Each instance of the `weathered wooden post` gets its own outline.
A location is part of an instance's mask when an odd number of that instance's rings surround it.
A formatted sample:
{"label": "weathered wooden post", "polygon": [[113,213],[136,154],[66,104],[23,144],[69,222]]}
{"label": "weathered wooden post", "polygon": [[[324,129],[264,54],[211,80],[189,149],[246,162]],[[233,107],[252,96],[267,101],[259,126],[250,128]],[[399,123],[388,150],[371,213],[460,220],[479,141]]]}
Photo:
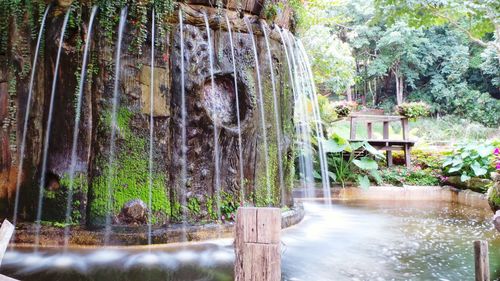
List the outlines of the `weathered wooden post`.
{"label": "weathered wooden post", "polygon": [[4,220],[0,228],[0,265],[2,261],[8,245],[12,236],[14,231],[14,227],[8,220]]}
{"label": "weathered wooden post", "polygon": [[488,241],[474,241],[474,250],[475,260],[475,281],[489,281],[490,279],[489,263],[488,248]]}
{"label": "weathered wooden post", "polygon": [[236,218],[235,237],[235,280],[240,281],[276,281],[281,280],[281,264],[280,245],[281,223],[281,210],[278,208],[263,208],[243,207],[238,209]]}

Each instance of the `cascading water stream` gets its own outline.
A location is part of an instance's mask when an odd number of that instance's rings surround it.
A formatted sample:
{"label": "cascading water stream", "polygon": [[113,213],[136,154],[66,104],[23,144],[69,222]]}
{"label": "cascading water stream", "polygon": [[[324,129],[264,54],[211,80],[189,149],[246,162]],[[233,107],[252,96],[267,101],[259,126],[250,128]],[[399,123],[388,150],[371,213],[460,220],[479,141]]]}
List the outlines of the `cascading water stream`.
{"label": "cascading water stream", "polygon": [[[263,145],[265,158],[266,183],[267,187],[267,197],[269,201],[271,198],[271,185],[270,181],[269,160],[268,152],[267,135],[265,114],[263,96],[261,79],[260,68],[258,60],[258,53],[253,31],[247,17],[243,18],[248,31],[249,36],[251,37],[253,49],[256,75],[257,77],[259,106],[260,110],[260,115],[262,130]],[[260,188],[259,186],[255,188]]]}
{"label": "cascading water stream", "polygon": [[46,175],[48,152],[50,141],[51,130],[54,101],[56,91],[60,60],[64,39],[66,28],[71,10],[72,9],[68,9],[65,15],[61,30],[58,49],[54,69],[53,79],[51,92],[49,104],[49,108],[46,127],[43,150],[42,162],[40,178],[39,185],[39,193],[38,200],[37,213],[35,227],[35,242],[34,249],[37,253],[40,237],[40,233],[42,213],[42,209],[44,190]]}
{"label": "cascading water stream", "polygon": [[66,211],[64,235],[64,249],[66,252],[69,242],[70,227],[71,221],[72,207],[75,172],[76,166],[78,141],[81,113],[81,109],[83,98],[83,91],[85,84],[86,73],[87,69],[88,55],[91,43],[91,38],[95,16],[98,8],[95,5],[92,9],[89,21],[87,35],[85,40],[85,44],[79,83],[78,87],[77,100],[75,114],[75,119],[72,144],[70,169],[69,174],[69,182],[66,206]]}
{"label": "cascading water stream", "polygon": [[[221,198],[220,197],[220,164],[219,134],[219,130],[217,127],[218,116],[215,114],[213,114],[214,142],[214,157],[215,175],[214,188],[216,199],[218,218],[220,219],[221,215],[220,202]],[[210,30],[208,19],[206,13],[203,13],[205,24],[207,36],[207,41],[209,52],[210,69],[211,89],[211,94],[215,96],[214,64],[213,57],[214,53],[211,39]]]}
{"label": "cascading water stream", "polygon": [[225,18],[228,30],[229,35],[231,55],[233,68],[234,83],[235,91],[237,123],[238,133],[238,144],[239,158],[240,180],[240,201],[243,203],[245,199],[244,178],[243,161],[243,151],[242,138],[241,125],[240,106],[238,89],[237,74],[235,55],[232,31],[231,26],[226,13]]}
{"label": "cascading water stream", "polygon": [[154,126],[154,75],[155,67],[154,69],[155,43],[155,12],[152,8],[151,17],[152,21],[151,26],[151,42],[150,75],[150,120],[149,151],[149,172],[148,183],[149,187],[148,194],[148,231],[147,235],[148,239],[148,245],[151,245],[152,241],[152,200],[153,178],[153,164]]}
{"label": "cascading water stream", "polygon": [[121,54],[121,49],[123,33],[126,21],[127,13],[127,6],[121,9],[120,20],[118,28],[118,37],[116,46],[115,67],[114,73],[115,77],[114,81],[111,118],[111,129],[110,144],[108,168],[109,169],[108,174],[109,176],[107,184],[108,200],[106,219],[106,225],[104,237],[104,244],[108,245],[110,237],[111,231],[112,218],[111,218],[113,210],[113,196],[112,181],[115,174],[115,153],[117,122],[117,112],[119,104],[119,85]]}
{"label": "cascading water stream", "polygon": [[322,181],[323,189],[323,195],[326,203],[329,204],[331,203],[331,196],[329,176],[327,159],[326,158],[326,154],[323,147],[324,136],[322,122],[320,113],[318,100],[310,63],[306,52],[300,40],[296,40],[298,46],[299,52],[299,56],[302,62],[308,82],[310,97],[312,104],[313,111],[314,117],[314,122],[316,126],[316,130],[321,170]]}
{"label": "cascading water stream", "polygon": [[[290,86],[294,99],[294,104],[298,105],[297,104],[298,99],[296,90],[295,85],[297,78],[298,77],[294,76],[292,62],[290,58],[290,55],[288,51],[288,47],[283,34],[283,31],[278,27],[277,29],[280,37],[287,62],[289,78]],[[304,157],[301,153],[299,156],[299,162],[300,176],[303,190],[306,191],[305,170]],[[300,146],[303,144],[300,140],[301,133],[300,126],[296,126],[296,137],[297,141],[300,141]],[[294,112],[294,120],[298,120],[297,109]],[[292,177],[290,187],[294,185]]]}
{"label": "cascading water stream", "polygon": [[[187,174],[187,133],[186,135],[187,119],[186,101],[185,92],[185,63],[184,39],[184,35],[183,16],[182,11],[183,10],[179,9],[180,40],[180,53],[181,75],[181,159],[181,202],[181,206],[186,206],[187,204],[186,192]],[[185,241],[187,240],[185,229],[186,229],[186,212],[185,208],[181,208],[182,210],[182,240]]]}
{"label": "cascading water stream", "polygon": [[[28,95],[26,103],[26,112],[24,117],[22,137],[21,138],[19,160],[18,170],[16,184],[14,208],[13,219],[13,224],[16,225],[17,223],[19,203],[20,193],[20,184],[21,186],[23,168],[25,153],[25,148],[28,128],[28,124],[30,116],[31,103],[33,91],[36,69],[40,47],[44,28],[47,16],[52,4],[48,4],[46,8],[42,18],[40,27],[32,65],[31,75],[29,85]],[[15,232],[12,236],[14,241]]]}
{"label": "cascading water stream", "polygon": [[267,25],[264,20],[261,27],[263,32],[266,45],[269,67],[272,87],[274,116],[275,118],[276,133],[278,158],[278,166],[279,178],[281,197],[281,202],[284,206],[285,202],[285,188],[283,172],[283,159],[281,135],[281,127],[280,114],[278,106],[278,101],[276,91],[275,80],[274,69],[272,61],[271,47],[269,41],[268,35],[266,29]]}
{"label": "cascading water stream", "polygon": [[301,152],[299,155],[299,163],[302,174],[303,173],[305,192],[307,197],[314,197],[314,192],[313,162],[311,156],[312,149],[310,123],[307,112],[307,96],[304,92],[306,91],[304,84],[303,74],[296,61],[296,57],[293,45],[287,33],[285,33],[285,38],[290,52],[290,56],[295,75],[293,81],[295,85],[296,93],[295,107],[297,108],[297,116],[298,123],[296,127],[298,133],[299,145]]}

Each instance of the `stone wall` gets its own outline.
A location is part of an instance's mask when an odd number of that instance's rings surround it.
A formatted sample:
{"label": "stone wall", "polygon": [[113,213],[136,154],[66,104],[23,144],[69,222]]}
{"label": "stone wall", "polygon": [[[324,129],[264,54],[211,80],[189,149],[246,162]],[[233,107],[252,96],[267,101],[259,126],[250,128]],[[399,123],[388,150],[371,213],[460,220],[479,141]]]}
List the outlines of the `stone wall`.
{"label": "stone wall", "polygon": [[[116,171],[110,182],[109,153],[114,72],[115,39],[109,40],[105,30],[98,24],[93,32],[88,77],[85,86],[77,154],[77,171],[74,207],[77,212],[73,219],[93,225],[103,224],[108,200],[107,186],[111,183],[113,191],[113,214],[118,215],[123,204],[134,199],[148,200],[149,188],[149,135],[150,89],[154,88],[154,125],[153,214],[155,223],[160,224],[180,221],[183,207],[190,220],[201,221],[217,219],[214,179],[214,142],[213,117],[216,113],[222,121],[217,124],[220,149],[220,203],[226,216],[240,203],[241,186],[245,186],[245,200],[252,204],[267,205],[269,200],[264,197],[266,185],[263,140],[258,100],[258,91],[251,39],[239,12],[225,10],[233,27],[243,140],[244,182],[240,180],[233,69],[227,27],[219,14],[220,9],[205,6],[202,0],[198,5],[178,4],[185,13],[184,35],[187,114],[187,206],[180,207],[181,181],[180,175],[181,161],[180,63],[179,28],[176,11],[170,19],[170,30],[155,49],[154,66],[150,62],[151,38],[147,37],[139,53],[130,47],[136,33],[131,19],[127,22],[122,49],[119,90],[120,98],[117,114]],[[75,116],[75,93],[83,48],[81,40],[86,37],[89,11],[83,10],[81,26],[70,25],[66,33],[58,77],[44,196],[44,220],[62,221],[64,216],[71,154],[71,145]],[[291,176],[293,172],[293,97],[291,93],[285,55],[277,32],[270,30],[272,60],[280,111],[282,142],[277,143],[271,80],[266,47],[261,31],[261,9],[242,10],[256,15],[246,14],[256,34],[260,71],[262,76],[270,174],[273,193],[272,203],[278,205],[281,198],[278,171],[278,145],[281,146],[286,186],[286,203],[291,204]],[[22,219],[32,220],[37,206],[40,157],[43,137],[48,131],[45,127],[60,30],[65,7],[53,7],[47,20],[43,54],[36,71],[33,107],[30,116],[23,183],[21,187]],[[213,96],[211,91],[207,37],[202,15],[207,12],[212,40],[216,90]],[[17,80],[22,84],[17,88],[16,102],[21,105],[15,119],[18,129],[24,118],[28,84],[24,78]],[[289,16],[282,13],[275,20],[283,26],[289,26]],[[154,83],[150,83],[150,68],[154,69]],[[1,154],[3,170],[7,154]],[[16,149],[20,145],[18,139],[12,143]],[[146,28],[148,34],[151,22],[147,21]],[[1,151],[7,151],[2,143]]]}

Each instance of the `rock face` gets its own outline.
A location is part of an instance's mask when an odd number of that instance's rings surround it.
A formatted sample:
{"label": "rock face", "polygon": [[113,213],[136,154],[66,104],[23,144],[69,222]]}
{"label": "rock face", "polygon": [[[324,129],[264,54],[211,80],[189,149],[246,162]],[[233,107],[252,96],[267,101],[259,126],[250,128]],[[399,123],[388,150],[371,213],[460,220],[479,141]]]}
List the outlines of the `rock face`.
{"label": "rock face", "polygon": [[138,199],[134,199],[126,203],[123,207],[120,213],[118,218],[120,223],[131,224],[146,224],[148,219],[148,209],[146,204],[142,200]]}
{"label": "rock face", "polygon": [[500,211],[496,211],[496,212],[493,218],[493,225],[494,225],[496,230],[500,232]]}
{"label": "rock face", "polygon": [[[74,219],[84,223],[98,225],[105,221],[106,207],[111,199],[113,216],[126,215],[121,208],[132,202],[140,211],[152,190],[152,213],[157,224],[180,221],[184,209],[189,220],[212,220],[217,218],[216,205],[231,211],[243,201],[265,206],[270,200],[278,205],[284,192],[285,204],[292,205],[290,193],[294,170],[293,140],[295,131],[293,121],[293,97],[285,52],[277,30],[266,26],[260,16],[263,12],[263,1],[243,1],[247,18],[255,34],[258,57],[254,58],[251,36],[240,14],[234,11],[225,10],[232,27],[235,52],[236,75],[233,68],[228,28],[220,16],[220,10],[209,7],[210,1],[200,1],[176,4],[184,13],[184,57],[180,52],[180,29],[176,10],[168,20],[170,27],[156,43],[154,60],[151,66],[151,39],[147,34],[139,50],[131,48],[137,35],[134,19],[127,21],[123,41],[118,87],[119,99],[116,114],[116,139],[113,166],[109,166],[112,102],[115,73],[113,72],[116,33],[109,38],[109,27],[96,24],[93,32],[89,71],[84,90],[76,162],[75,198],[73,208],[77,213]],[[81,57],[81,38],[85,38],[90,7],[82,4],[82,28],[71,27],[66,33],[58,77],[47,169],[54,186],[60,187],[44,198],[44,213],[64,215],[65,208],[49,211],[52,201],[66,202],[73,132],[76,114],[74,103]],[[49,13],[44,39],[44,56],[37,67],[28,134],[21,192],[22,219],[29,220],[34,218],[37,207],[38,185],[43,139],[47,132],[48,104],[61,25],[64,15],[63,8],[58,7]],[[16,172],[4,178],[5,163],[10,161],[8,168],[18,165],[13,154],[20,144],[18,139],[10,140],[5,135],[19,129],[26,112],[27,78],[19,78],[14,104],[19,104],[14,120],[7,130],[0,129],[0,154],[2,178],[15,179]],[[280,119],[281,143],[277,142],[277,132],[270,75],[272,70],[276,79],[277,108]],[[151,87],[153,87],[153,160],[151,182],[149,161],[150,137]],[[185,91],[186,111],[186,148],[182,144],[181,91]],[[289,27],[291,23],[289,10],[275,17],[275,26]],[[261,28],[269,28],[272,68],[269,61]],[[181,174],[183,149],[187,156],[187,176],[185,185]],[[278,157],[282,158],[285,187],[279,186]],[[270,175],[272,198],[266,198],[266,174]],[[25,28],[13,35],[29,39],[32,29]],[[211,90],[210,56],[213,60],[215,92]],[[185,88],[181,89],[181,60],[184,60]],[[263,85],[258,85],[255,59],[258,63]],[[27,44],[28,55],[23,62],[29,63],[34,53]],[[0,100],[0,118],[5,115],[5,100]],[[216,186],[216,162],[220,163],[219,186]],[[242,139],[243,159],[239,159],[239,132]],[[207,34],[202,14],[207,14],[210,27]],[[142,219],[123,217],[132,223],[144,223]],[[224,1],[224,6],[231,8],[235,1]],[[0,78],[0,91],[5,92],[5,83]],[[263,94],[263,104],[259,103],[259,88]],[[143,29],[148,35],[151,21]],[[112,186],[112,197],[108,197],[108,186]],[[154,81],[150,81],[151,68],[154,70]],[[266,126],[267,134],[263,135],[262,123]],[[12,53],[11,57],[23,57],[19,53]],[[241,132],[237,125],[238,117],[241,122]],[[265,137],[268,145],[264,150],[263,141]],[[186,206],[181,208],[184,193]],[[261,108],[265,113],[263,121],[260,114]],[[239,101],[239,116],[236,103],[237,97]],[[13,204],[11,195],[7,205]],[[141,199],[142,204],[130,200]],[[240,172],[240,160],[244,168]],[[52,218],[41,216],[45,221]],[[8,143],[13,149],[7,149]]]}
{"label": "rock face", "polygon": [[488,196],[488,202],[493,212],[497,212],[500,208],[500,174],[498,173],[492,173],[491,179],[494,181],[493,186],[490,187],[487,194]]}

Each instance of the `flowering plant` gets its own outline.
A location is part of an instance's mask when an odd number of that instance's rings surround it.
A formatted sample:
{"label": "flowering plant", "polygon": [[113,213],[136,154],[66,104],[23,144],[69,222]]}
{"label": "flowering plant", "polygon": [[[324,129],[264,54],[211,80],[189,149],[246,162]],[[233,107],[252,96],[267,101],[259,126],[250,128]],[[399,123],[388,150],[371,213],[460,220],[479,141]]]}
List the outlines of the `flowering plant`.
{"label": "flowering plant", "polygon": [[423,102],[410,102],[406,103],[403,103],[395,107],[396,112],[400,115],[406,117],[410,119],[416,119],[416,118],[428,116],[430,112],[430,106]]}
{"label": "flowering plant", "polygon": [[337,114],[337,115],[339,118],[346,117],[350,115],[352,111],[356,109],[358,105],[356,102],[352,101],[351,102],[347,101],[339,101],[337,102],[332,102],[331,105]]}

